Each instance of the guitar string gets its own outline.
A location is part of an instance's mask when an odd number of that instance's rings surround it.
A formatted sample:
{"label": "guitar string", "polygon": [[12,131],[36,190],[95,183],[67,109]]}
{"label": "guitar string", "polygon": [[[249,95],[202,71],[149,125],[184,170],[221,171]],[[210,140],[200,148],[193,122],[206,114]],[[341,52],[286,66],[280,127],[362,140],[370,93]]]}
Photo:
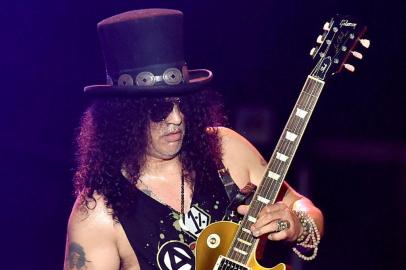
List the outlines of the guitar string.
{"label": "guitar string", "polygon": [[[294,108],[294,109],[299,107],[306,110],[306,111],[310,112],[308,118],[302,120],[295,116],[293,111],[286,127],[286,130],[290,130],[292,132],[299,133],[296,131],[300,130],[307,125],[308,121],[318,99],[318,95],[314,95],[314,90],[323,86],[316,81],[309,79],[307,84],[310,87],[306,88],[306,83],[305,85]],[[286,150],[293,147],[293,151],[297,145],[292,142],[286,141],[288,140],[283,140],[279,149],[286,154]],[[265,192],[267,193],[267,198],[269,198],[269,191],[274,194],[278,191],[274,188],[279,184],[278,181],[272,181],[270,186],[261,186],[261,187],[269,189]],[[275,170],[279,172],[282,167],[286,167],[285,162],[280,161]],[[247,237],[242,236],[238,238],[251,242],[253,239],[249,233]],[[236,247],[242,250],[247,249],[241,244],[237,243]],[[241,260],[240,256],[236,258],[239,262]],[[261,205],[257,206],[254,205],[254,208],[261,207]],[[271,163],[269,167],[270,167],[276,163]],[[306,90],[310,90],[310,93],[307,93]],[[248,247],[250,250],[254,247]],[[234,257],[236,255],[229,254]],[[256,208],[255,211],[259,211]]]}
{"label": "guitar string", "polygon": [[[295,115],[292,115],[293,117],[287,126],[287,130],[296,134],[302,133],[301,136],[303,136],[306,127],[310,119],[311,114],[314,109],[318,99],[318,95],[319,95],[321,91],[317,94],[314,90],[318,91],[321,85],[314,81],[310,79],[309,85],[308,89],[304,89],[295,107],[296,109],[299,107],[304,110],[308,111],[308,115],[306,119],[301,119]],[[283,153],[289,153],[290,158],[292,158],[294,153],[297,149],[299,143],[292,142],[284,139],[279,150]],[[279,190],[274,187],[285,180],[281,178],[280,180],[272,181],[272,185],[268,187],[264,186],[267,190],[266,195],[268,199],[270,195],[275,199],[278,191]],[[287,173],[286,166],[291,165],[281,161],[275,165],[275,163],[271,164],[270,169],[274,170],[278,172],[285,171],[284,173]],[[310,93],[308,93],[304,90],[310,90]],[[298,141],[302,138],[301,137],[297,137]]]}
{"label": "guitar string", "polygon": [[[317,101],[317,96],[313,95],[313,93],[308,93],[304,90],[295,107],[296,109],[300,107],[300,108],[305,110],[309,112],[307,119],[300,119],[295,115],[291,115],[293,116],[288,123],[286,130],[294,133],[303,135],[306,126],[310,118],[310,114],[312,113],[314,106]],[[288,154],[291,162],[294,153],[299,144],[288,140],[284,139],[281,144],[278,150],[284,154]],[[270,164],[269,168],[279,173],[284,171],[289,164],[283,161],[273,160],[278,162]],[[312,91],[316,89],[318,85],[310,81],[308,90]],[[278,191],[272,187],[268,187],[267,198],[269,198],[269,193],[270,189],[273,194]],[[284,179],[271,181],[276,184],[282,183]],[[302,137],[297,137],[298,142]],[[265,185],[264,188],[267,188]]]}
{"label": "guitar string", "polygon": [[[291,125],[287,125],[286,130],[289,130],[293,132],[297,132],[297,128],[301,129],[304,125],[302,125],[303,123],[294,115],[291,114],[291,116],[288,122]],[[301,107],[302,109],[306,108],[307,111],[308,109],[309,99],[311,103],[312,102],[311,97],[302,93],[301,94],[297,103],[296,103],[294,108],[296,108]],[[279,149],[283,149],[286,147],[288,148],[292,146],[296,146],[288,142],[287,147],[286,144],[286,140],[283,140],[281,144],[280,145]],[[279,163],[277,167],[272,169],[275,171],[279,172],[280,168],[281,167],[285,167],[286,163],[278,162]],[[279,185],[278,184],[278,181],[272,181],[270,187],[274,194],[275,192],[275,186]],[[257,207],[261,208],[261,204],[255,203],[258,205],[254,205],[254,208],[259,208]],[[269,186],[264,185],[266,186],[262,186],[262,189],[269,187]],[[306,83],[304,88],[306,88],[306,86],[311,84],[311,82],[307,84]],[[279,150],[282,152],[286,153],[286,151]],[[271,163],[269,167],[274,167],[276,166],[271,166],[272,164]],[[254,210],[259,212],[258,209]],[[268,191],[265,193],[269,193],[269,189]],[[265,197],[269,198],[269,195]],[[312,86],[309,87],[309,88],[310,89]],[[307,105],[303,105],[303,103],[305,104]],[[276,161],[278,160],[273,160]]]}
{"label": "guitar string", "polygon": [[[310,80],[311,87],[309,87],[310,93],[308,93],[308,101],[306,101],[307,105],[306,106],[310,104],[310,108],[311,108],[309,116],[305,119],[300,120],[297,116],[292,119],[292,125],[295,131],[298,126],[300,131],[302,129],[302,134],[299,139],[300,139],[304,132],[312,114],[314,110],[316,103],[317,103],[323,87],[325,85],[315,80]],[[276,181],[272,181],[270,187],[267,192],[271,191],[272,198],[276,198],[277,193],[279,189],[275,189],[275,185],[278,186]],[[282,161],[278,161],[278,164],[275,166],[268,166],[275,168],[278,173],[280,168],[288,166]],[[293,146],[292,153],[296,151],[299,143],[295,144],[290,144],[288,141],[286,148],[283,152],[284,152]],[[282,144],[280,149],[284,149],[284,144]],[[300,97],[297,104],[299,105]],[[269,194],[265,197],[269,198]],[[296,131],[295,134],[299,134]],[[282,171],[286,168],[282,168]],[[285,174],[288,172],[285,170]],[[346,42],[349,38],[348,36]],[[274,165],[274,163],[269,165]],[[261,210],[261,205],[259,207]],[[303,90],[303,92],[307,92]],[[307,102],[310,101],[310,103]],[[283,181],[283,179],[280,180]],[[311,74],[312,75],[313,71]],[[291,156],[293,155],[288,155]]]}
{"label": "guitar string", "polygon": [[[317,96],[316,99],[312,97],[312,91],[312,87],[314,86],[318,87],[317,83],[313,82],[313,80],[308,80],[310,87],[307,87],[310,89],[310,93],[307,93],[307,92],[303,90],[304,94],[302,92],[298,100],[297,104],[295,104],[295,108],[299,107],[304,108],[306,108],[306,110],[309,110],[308,105],[312,105],[309,107],[314,107],[313,105],[317,102]],[[301,129],[306,123],[310,117],[310,116],[304,121],[300,121],[298,118],[293,115],[293,117],[290,117],[288,123],[291,123],[291,125],[287,125],[287,129],[289,126],[291,131],[297,132],[297,128]],[[278,149],[282,149],[286,147],[289,148],[293,146],[294,147],[296,146],[288,141],[286,146],[286,140],[283,140],[280,148]],[[270,187],[270,188],[274,194],[278,190],[275,190],[275,185],[278,185],[277,181],[272,181]],[[278,166],[277,168],[278,172],[281,166]],[[239,260],[242,258],[238,258],[245,255],[242,255],[237,258]],[[249,234],[247,238],[252,238]],[[252,241],[254,239],[244,239],[246,240],[250,240]],[[304,89],[307,90],[306,87],[306,83]],[[282,164],[280,165],[284,166],[287,164]],[[255,205],[254,204],[254,208],[257,208]],[[292,126],[294,127],[292,131]],[[269,193],[269,190],[266,192]],[[244,250],[245,248],[241,249]],[[240,247],[240,245],[237,246]],[[305,105],[302,104],[304,103]],[[258,211],[257,209],[255,210]],[[251,249],[253,248],[248,248]]]}
{"label": "guitar string", "polygon": [[[306,127],[310,119],[312,113],[318,100],[323,85],[317,82],[310,79],[310,87],[307,89],[311,91],[308,93],[306,92],[307,88],[303,90],[303,95],[297,104],[296,108],[300,107],[308,112],[308,116],[304,119],[294,116],[288,128],[296,134],[301,134],[301,136],[297,138],[299,141],[303,135]],[[289,152],[291,159],[295,151],[297,150],[299,143],[291,142],[284,139],[284,143],[281,145],[280,150],[284,153]],[[267,193],[267,197],[272,196],[272,198],[276,198],[277,193],[279,190],[274,187],[276,185],[271,185],[268,189]],[[285,164],[285,162],[278,162],[277,166],[273,166],[276,171],[284,170],[286,175],[287,171],[286,168],[289,164]],[[279,181],[283,182],[284,178]]]}
{"label": "guitar string", "polygon": [[[252,242],[253,238],[249,235],[248,234],[248,239],[243,236],[241,237],[245,240],[252,240],[249,242]],[[297,104],[295,104],[295,108],[299,106],[296,106],[299,104],[303,95],[302,92],[301,95],[299,97]],[[290,117],[290,119],[288,119],[293,121],[288,121],[288,123],[293,122],[294,125],[295,123],[295,117]],[[277,184],[276,181],[272,181],[271,184],[271,189]],[[239,253],[237,258],[234,254],[229,254],[232,255],[234,258],[235,256],[237,260],[240,261],[240,257],[245,255],[243,255],[239,256]],[[238,248],[242,245],[240,244],[238,242],[236,247]],[[283,144],[285,140],[283,141],[282,142],[282,146]],[[243,251],[246,248],[242,248]],[[311,98],[309,95],[309,99]],[[309,101],[305,101],[305,103],[307,102]],[[254,207],[255,208],[256,208],[255,204]],[[283,147],[284,146],[280,147],[283,148]],[[256,209],[255,209],[256,211],[258,210]],[[306,88],[306,83],[305,86]],[[307,97],[306,95],[305,98]],[[289,143],[288,146],[289,148]],[[240,236],[239,238],[241,239]],[[306,105],[305,107],[307,107]],[[245,223],[247,223],[246,221]],[[309,83],[309,80],[308,81]],[[266,189],[266,186],[265,187]],[[250,238],[252,239],[249,239]]]}
{"label": "guitar string", "polygon": [[[302,96],[304,101],[308,96],[308,100],[304,102],[305,104],[305,108],[310,104],[310,110],[306,109],[306,111],[310,112],[308,118],[301,120],[292,113],[289,119],[288,124],[292,124],[285,127],[287,131],[292,127],[294,128],[290,130],[296,134],[302,133],[298,141],[300,140],[310,119],[310,117],[313,111],[321,93],[324,84],[321,84],[315,80],[309,79],[309,86],[310,93],[305,92],[306,89],[302,90],[302,92],[295,107],[295,108],[299,107],[298,105],[303,108],[301,102]],[[279,179],[274,181],[272,181],[269,187],[261,185],[260,188],[264,189],[268,188],[267,193],[268,194],[270,190],[273,198],[275,199],[283,180],[283,176],[279,183]],[[267,172],[270,168],[271,170],[279,172],[282,166],[282,173],[287,173],[284,167],[289,166],[290,162],[289,161],[288,165],[284,162],[275,160],[275,155],[273,158],[273,162],[268,165]],[[299,143],[291,142],[282,141],[280,149],[285,149],[282,152],[286,153],[286,150],[293,152],[289,155],[291,158],[296,151]],[[253,207],[256,211],[249,211],[258,213],[264,207],[255,201]],[[247,223],[246,219],[244,219],[243,222]],[[296,132],[298,127],[300,132]],[[252,247],[248,247],[248,249],[252,250]],[[276,190],[275,187],[280,186]],[[265,196],[269,198],[269,195]],[[258,206],[254,205],[257,204]]]}
{"label": "guitar string", "polygon": [[[303,127],[302,122],[293,115],[294,111],[293,112],[288,122],[288,124],[285,130],[289,130],[297,133],[297,127],[299,126]],[[301,94],[294,108],[298,108],[299,107],[303,108],[304,107],[308,110],[306,105],[303,106],[303,103],[308,103],[312,96],[308,96],[302,93]],[[285,164],[281,162],[277,162],[279,163],[277,167],[276,168],[272,168],[273,171],[279,172],[281,166],[282,167],[286,167],[286,164]],[[274,194],[275,192],[275,186],[278,186],[278,181],[272,181],[270,187]],[[278,150],[280,149],[284,149],[286,146],[286,140],[283,140]],[[261,205],[254,201],[255,202],[254,207],[255,208],[261,208]],[[294,147],[295,146],[288,142],[287,147],[293,146]],[[266,186],[261,186],[266,189],[268,187]],[[282,151],[280,152],[286,153],[286,151],[279,150]],[[307,83],[305,87],[308,85],[311,83]],[[269,167],[273,167],[271,163]],[[253,210],[259,212],[258,209]],[[269,189],[268,191],[265,193],[269,193]],[[265,197],[269,198],[269,195]],[[292,129],[293,126],[293,131]],[[278,160],[273,160],[276,161]],[[247,240],[249,239],[244,239]]]}
{"label": "guitar string", "polygon": [[[257,207],[261,208],[260,205],[258,206],[254,204],[259,204],[255,201],[253,201],[254,205],[253,206],[254,212],[260,213],[259,212],[257,208]],[[292,122],[294,123],[295,117],[292,117],[293,112],[292,114],[291,112],[291,116],[288,120],[288,124]],[[250,241],[251,243],[253,239],[251,235],[248,234],[247,238],[246,239],[243,235],[244,240],[252,240]],[[270,188],[273,189],[276,184],[277,186],[277,182],[272,180]],[[303,95],[302,92],[294,108],[296,108],[300,101]],[[281,147],[279,148],[284,148],[283,145],[287,141],[282,139]],[[240,261],[240,257],[238,253],[236,260]],[[260,188],[265,189],[268,187],[266,186],[262,186],[261,184]],[[237,248],[240,248],[241,244],[237,243]],[[308,81],[304,88],[306,88],[306,85],[308,85],[309,79]],[[247,221],[243,222],[246,226]],[[272,164],[271,163],[268,167],[269,170],[269,166],[270,168]],[[286,129],[287,129],[289,125],[287,125]],[[244,225],[243,223],[243,227],[245,227]],[[305,104],[307,102],[306,100]],[[268,192],[269,191],[265,192],[268,193]],[[268,195],[267,198],[269,198]],[[245,248],[241,249],[244,250],[244,249]],[[289,148],[289,143],[288,146]]]}
{"label": "guitar string", "polygon": [[[296,117],[291,118],[290,116],[288,123],[292,122],[292,126],[295,126],[294,131],[298,126],[300,131],[303,127],[302,133],[299,139],[301,139],[301,138],[308,123],[311,115],[314,109],[319,97],[324,84],[320,84],[318,81],[310,82],[314,80],[309,79],[309,84],[312,85],[308,88],[313,92],[314,89],[320,88],[313,100],[311,95],[315,93],[311,93],[310,92],[308,97],[310,101],[314,103],[309,107],[312,107],[310,113],[308,117],[302,121]],[[283,180],[282,178],[279,183],[277,179],[276,181],[272,181],[269,188],[267,192],[267,194],[270,190],[272,194],[272,198],[276,199],[276,194],[279,190],[279,188],[275,189],[275,186],[280,186],[282,184]],[[292,147],[292,152],[289,156],[292,157],[292,153],[297,150],[298,144],[285,143],[286,140],[284,140],[281,145],[280,149],[284,149],[284,145],[286,145],[286,149],[283,151],[285,154],[285,150],[290,150],[288,149]],[[276,171],[279,171],[282,166],[282,170],[286,170],[283,167],[290,166],[290,161],[287,166],[284,161],[279,161],[277,165],[276,166]],[[267,168],[267,172],[273,164],[274,166],[276,160],[272,161]],[[300,96],[298,101],[294,108],[296,108],[299,103],[301,96]],[[251,212],[257,212],[258,214],[260,210],[256,209],[255,209],[256,210]],[[264,207],[259,204],[259,209],[261,209]],[[260,185],[261,188],[266,188],[268,187],[264,186]],[[242,219],[244,220],[242,221],[246,223],[246,219]],[[287,174],[287,170],[283,173]],[[269,198],[269,194],[265,197]],[[307,93],[303,89],[302,93],[303,92]],[[286,130],[288,129],[288,125],[287,124]],[[256,208],[258,206],[252,205]],[[314,86],[313,90],[311,87]],[[308,104],[304,106],[307,107]],[[248,235],[248,239],[249,237],[251,235]],[[273,157],[274,159],[277,157]],[[253,249],[251,248],[249,247],[249,249]],[[290,115],[293,116],[293,114]],[[295,134],[297,134],[296,131]],[[256,203],[256,201],[253,202]],[[313,71],[311,74],[312,75]]]}

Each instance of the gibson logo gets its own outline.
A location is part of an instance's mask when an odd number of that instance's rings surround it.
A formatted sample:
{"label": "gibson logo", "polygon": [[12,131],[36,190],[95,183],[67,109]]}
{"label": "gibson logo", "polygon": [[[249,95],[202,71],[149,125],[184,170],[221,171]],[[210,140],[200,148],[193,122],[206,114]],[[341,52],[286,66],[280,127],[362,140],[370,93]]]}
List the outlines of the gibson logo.
{"label": "gibson logo", "polygon": [[344,26],[348,27],[352,27],[355,28],[357,24],[356,23],[352,23],[347,20],[342,20],[340,23],[340,27]]}

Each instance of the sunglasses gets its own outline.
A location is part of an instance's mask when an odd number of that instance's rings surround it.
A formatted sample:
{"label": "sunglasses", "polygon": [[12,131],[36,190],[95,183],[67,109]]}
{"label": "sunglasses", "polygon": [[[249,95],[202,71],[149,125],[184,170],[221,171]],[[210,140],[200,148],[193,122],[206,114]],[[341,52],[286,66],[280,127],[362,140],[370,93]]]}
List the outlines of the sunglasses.
{"label": "sunglasses", "polygon": [[151,121],[156,122],[160,122],[166,119],[171,112],[172,112],[174,105],[177,105],[180,110],[181,110],[182,104],[181,99],[177,97],[173,97],[175,98],[163,98],[156,100],[154,100],[150,106],[149,111],[149,117]]}

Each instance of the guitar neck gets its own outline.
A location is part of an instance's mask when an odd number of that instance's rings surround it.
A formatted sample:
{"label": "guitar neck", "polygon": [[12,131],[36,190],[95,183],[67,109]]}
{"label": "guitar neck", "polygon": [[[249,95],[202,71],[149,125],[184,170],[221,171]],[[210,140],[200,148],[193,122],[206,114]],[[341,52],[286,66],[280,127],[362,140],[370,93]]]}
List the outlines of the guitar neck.
{"label": "guitar neck", "polygon": [[277,196],[292,160],[295,154],[308,122],[317,102],[322,89],[325,83],[324,81],[309,75],[304,85],[296,103],[268,164],[261,183],[258,187],[255,193],[247,213],[241,222],[232,244],[228,252],[227,256],[232,259],[245,264],[256,245],[257,239],[252,236],[250,230],[251,225],[256,221],[256,218],[264,206],[275,203]]}

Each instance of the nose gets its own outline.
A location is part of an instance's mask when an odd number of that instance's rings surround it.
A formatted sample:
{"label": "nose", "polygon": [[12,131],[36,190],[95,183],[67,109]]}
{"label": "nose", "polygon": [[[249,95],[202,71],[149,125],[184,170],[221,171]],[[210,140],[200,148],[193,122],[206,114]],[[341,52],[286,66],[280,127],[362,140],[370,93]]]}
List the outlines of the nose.
{"label": "nose", "polygon": [[168,124],[172,124],[179,125],[182,123],[183,119],[183,115],[179,108],[180,107],[176,104],[175,103],[171,112],[164,121]]}

